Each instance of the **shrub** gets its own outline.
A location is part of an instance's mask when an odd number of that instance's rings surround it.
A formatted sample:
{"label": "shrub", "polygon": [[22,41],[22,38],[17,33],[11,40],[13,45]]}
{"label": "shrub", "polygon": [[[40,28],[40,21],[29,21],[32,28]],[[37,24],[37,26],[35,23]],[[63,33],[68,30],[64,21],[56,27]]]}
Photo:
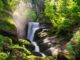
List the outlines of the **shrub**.
{"label": "shrub", "polygon": [[71,26],[77,24],[78,23],[79,25],[80,19],[79,21],[80,15],[79,11],[80,13],[80,6],[77,1],[79,0],[73,1],[75,0],[57,0],[59,1],[53,0],[45,0],[45,15],[49,17],[53,25],[53,28],[54,26],[57,30],[57,32],[60,32],[62,30],[67,30],[67,31],[71,29],[69,28],[73,27]]}
{"label": "shrub", "polygon": [[36,14],[34,10],[29,10],[28,12],[28,16],[29,16],[33,19],[31,20],[35,22],[37,17]]}

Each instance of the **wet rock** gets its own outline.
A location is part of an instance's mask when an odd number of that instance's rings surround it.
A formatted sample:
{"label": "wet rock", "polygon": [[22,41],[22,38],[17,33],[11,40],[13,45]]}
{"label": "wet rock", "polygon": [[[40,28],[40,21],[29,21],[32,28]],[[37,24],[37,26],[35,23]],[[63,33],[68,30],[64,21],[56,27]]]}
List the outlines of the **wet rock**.
{"label": "wet rock", "polygon": [[42,29],[42,31],[38,33],[40,38],[42,38],[48,36],[48,29]]}
{"label": "wet rock", "polygon": [[43,56],[38,52],[33,52],[33,55],[38,56]]}
{"label": "wet rock", "polygon": [[49,45],[54,44],[52,45],[58,44],[58,42],[56,38],[56,36],[51,36],[53,37],[46,37],[43,41],[43,43]]}
{"label": "wet rock", "polygon": [[41,44],[39,45],[40,47],[40,51],[44,52],[51,46],[47,46],[46,44]]}

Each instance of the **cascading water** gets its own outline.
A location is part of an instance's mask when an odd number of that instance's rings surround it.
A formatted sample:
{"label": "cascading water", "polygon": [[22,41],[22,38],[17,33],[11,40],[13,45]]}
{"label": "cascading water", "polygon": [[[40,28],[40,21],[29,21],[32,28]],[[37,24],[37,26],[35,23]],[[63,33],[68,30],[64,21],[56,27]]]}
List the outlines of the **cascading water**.
{"label": "cascading water", "polygon": [[34,35],[37,29],[38,31],[39,27],[39,25],[38,27],[39,23],[29,22],[28,26],[29,24],[28,29],[28,36],[27,37],[32,43],[36,48],[35,47],[35,52],[39,52],[39,49],[36,43],[36,42],[33,41],[34,37]]}
{"label": "cascading water", "polygon": [[39,47],[35,41],[34,40],[33,42],[35,33],[39,28],[39,23],[37,22],[29,22],[28,27],[28,33],[27,37],[35,47],[35,50],[33,51],[38,52],[44,57],[46,57],[44,56],[46,55],[41,52],[40,51]]}
{"label": "cascading water", "polygon": [[[17,9],[13,10],[13,14],[12,14],[14,22],[15,22],[17,29],[19,39],[20,38],[24,38],[25,34],[26,36],[25,32],[27,23],[28,23],[29,22],[29,24],[28,27],[28,36],[27,37],[35,47],[35,51],[34,49],[35,52],[39,52],[41,55],[45,57],[46,56],[42,53],[40,51],[39,47],[35,41],[33,41],[35,32],[39,29],[39,23],[37,22],[30,22],[29,21],[30,21],[32,20],[32,16],[31,18],[28,13],[31,9],[32,11],[32,4],[30,3],[34,0],[20,0],[18,4],[17,3],[16,8]],[[27,2],[26,3],[26,1],[27,1]]]}

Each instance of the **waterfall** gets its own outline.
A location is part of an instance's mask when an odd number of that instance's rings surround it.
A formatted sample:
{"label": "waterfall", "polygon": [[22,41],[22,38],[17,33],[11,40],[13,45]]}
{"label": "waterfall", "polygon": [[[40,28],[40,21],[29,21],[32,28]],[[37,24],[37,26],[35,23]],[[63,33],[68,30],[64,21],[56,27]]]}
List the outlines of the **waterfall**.
{"label": "waterfall", "polygon": [[27,37],[35,47],[34,51],[37,52],[39,52],[44,58],[45,56],[46,55],[41,52],[40,51],[39,47],[35,41],[34,40],[33,42],[35,33],[39,28],[39,23],[37,22],[29,22],[28,27],[28,33]]}

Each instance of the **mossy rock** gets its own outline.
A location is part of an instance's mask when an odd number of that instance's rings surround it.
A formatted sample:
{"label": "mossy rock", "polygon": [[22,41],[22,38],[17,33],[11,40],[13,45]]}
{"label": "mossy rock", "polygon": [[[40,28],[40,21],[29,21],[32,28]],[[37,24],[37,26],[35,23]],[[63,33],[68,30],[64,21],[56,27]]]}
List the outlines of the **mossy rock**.
{"label": "mossy rock", "polygon": [[11,38],[0,35],[0,51],[3,51],[3,45],[5,44],[12,45],[12,41]]}
{"label": "mossy rock", "polygon": [[9,17],[5,17],[1,20],[0,18],[0,34],[6,36],[10,37],[13,41],[15,43],[19,42],[18,41],[17,31],[16,26],[11,17],[7,16]]}
{"label": "mossy rock", "polygon": [[21,51],[28,55],[32,54],[31,51],[30,52],[27,48],[17,45],[15,45],[15,44],[11,46],[12,51],[13,50],[16,49]]}
{"label": "mossy rock", "polygon": [[5,18],[3,19],[5,20],[0,20],[0,29],[2,29],[8,31],[15,30],[16,28],[15,24],[12,19],[13,18],[7,17]]}
{"label": "mossy rock", "polygon": [[19,42],[20,46],[24,46],[30,50],[31,51],[33,51],[35,47],[33,45],[29,40],[19,39]]}
{"label": "mossy rock", "polygon": [[31,45],[31,42],[27,41],[29,40],[19,39],[19,42],[24,45]]}
{"label": "mossy rock", "polygon": [[8,56],[8,54],[3,52],[0,52],[0,60],[7,60]]}
{"label": "mossy rock", "polygon": [[8,58],[8,60],[26,60],[25,56],[26,57],[27,56],[26,53],[24,53],[16,49],[13,49]]}
{"label": "mossy rock", "polygon": [[10,48],[12,48],[12,50],[8,58],[8,60],[12,60],[10,59],[15,60],[27,60],[28,59],[27,56],[32,55],[31,53],[27,48],[19,46],[20,45],[14,45]]}
{"label": "mossy rock", "polygon": [[13,60],[56,60],[56,58],[52,56],[43,57],[31,55],[28,56],[24,53],[18,52],[18,54],[16,55],[13,54],[12,56],[11,54],[8,60],[12,59]]}
{"label": "mossy rock", "polygon": [[53,56],[42,57],[38,56],[30,55],[32,56],[27,56],[27,59],[30,60],[55,60],[57,59]]}

